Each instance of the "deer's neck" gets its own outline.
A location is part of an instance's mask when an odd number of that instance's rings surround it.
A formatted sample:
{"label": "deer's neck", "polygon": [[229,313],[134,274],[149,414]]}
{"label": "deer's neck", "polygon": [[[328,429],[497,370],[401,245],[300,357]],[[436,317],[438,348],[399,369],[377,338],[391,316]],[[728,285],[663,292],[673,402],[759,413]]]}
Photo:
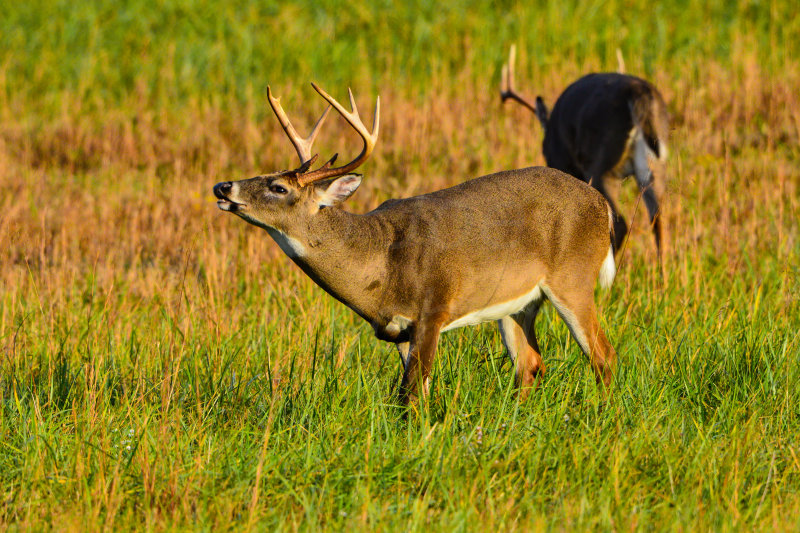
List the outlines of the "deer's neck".
{"label": "deer's neck", "polygon": [[288,229],[285,233],[268,227],[269,233],[289,257],[314,281],[330,294],[367,320],[373,321],[379,311],[380,291],[372,289],[380,287],[385,276],[385,255],[380,252],[385,249],[386,238],[380,228],[380,223],[373,217],[349,213],[334,207],[327,207],[297,227]]}

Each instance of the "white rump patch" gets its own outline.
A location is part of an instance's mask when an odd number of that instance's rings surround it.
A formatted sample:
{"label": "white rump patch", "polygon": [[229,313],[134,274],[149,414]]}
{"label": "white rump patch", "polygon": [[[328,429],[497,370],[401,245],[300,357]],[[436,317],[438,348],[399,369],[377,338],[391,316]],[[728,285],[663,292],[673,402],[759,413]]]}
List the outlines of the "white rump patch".
{"label": "white rump patch", "polygon": [[446,331],[465,326],[478,324],[484,322],[498,320],[502,318],[516,313],[524,309],[530,302],[541,300],[543,295],[540,287],[538,283],[532,290],[513,300],[498,304],[475,311],[459,318],[444,327],[441,331]]}
{"label": "white rump patch", "polygon": [[302,243],[297,240],[274,228],[266,227],[268,232],[285,254],[291,258],[300,258],[306,256],[306,250]]}
{"label": "white rump patch", "polygon": [[634,126],[630,131],[626,141],[623,159],[617,168],[617,177],[623,178],[630,175],[634,175],[638,183],[643,187],[648,185],[651,180],[651,170],[649,164],[649,160],[657,160],[663,163],[666,161],[668,150],[666,145],[659,137],[659,153],[657,154],[646,142],[643,132],[638,126]]}
{"label": "white rump patch", "polygon": [[613,246],[609,245],[608,253],[601,266],[598,279],[599,283],[602,288],[609,288],[613,282],[616,274],[616,268],[613,250]]}

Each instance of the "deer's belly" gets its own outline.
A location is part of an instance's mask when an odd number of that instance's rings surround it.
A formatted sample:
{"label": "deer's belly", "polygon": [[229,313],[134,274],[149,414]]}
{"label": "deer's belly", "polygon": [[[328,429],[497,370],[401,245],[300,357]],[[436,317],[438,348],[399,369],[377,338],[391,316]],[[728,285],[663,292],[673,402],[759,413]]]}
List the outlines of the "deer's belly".
{"label": "deer's belly", "polygon": [[465,326],[478,324],[484,322],[498,320],[506,316],[520,312],[532,302],[539,301],[543,298],[543,293],[538,283],[532,290],[514,299],[473,311],[455,320],[444,327],[441,331],[446,331]]}

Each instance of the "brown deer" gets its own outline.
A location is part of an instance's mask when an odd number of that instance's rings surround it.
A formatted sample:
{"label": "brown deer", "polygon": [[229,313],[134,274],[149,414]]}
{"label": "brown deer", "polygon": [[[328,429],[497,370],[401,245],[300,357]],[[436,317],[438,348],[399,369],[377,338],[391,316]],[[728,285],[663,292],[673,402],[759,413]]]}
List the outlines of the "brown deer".
{"label": "brown deer", "polygon": [[[609,183],[609,178],[621,179],[633,175],[640,190],[649,215],[660,260],[664,257],[666,232],[660,216],[665,176],[665,163],[667,155],[668,114],[662,96],[654,86],[643,79],[620,73],[595,73],[584,76],[573,83],[560,95],[550,113],[541,97],[537,96],[534,105],[514,89],[514,71],[515,47],[511,46],[508,64],[503,65],[501,85],[501,101],[512,99],[534,112],[544,129],[543,152],[548,166],[561,170],[591,184],[608,200],[614,214],[615,252],[619,250],[628,231],[627,225],[617,206],[616,187]],[[619,67],[624,70],[624,63],[618,50]]]}
{"label": "brown deer", "polygon": [[397,344],[404,368],[399,397],[404,405],[416,399],[420,382],[425,394],[440,332],[486,321],[499,320],[503,341],[515,366],[515,380],[523,396],[544,370],[533,323],[543,300],[550,300],[591,363],[598,382],[609,385],[616,354],[599,325],[594,302],[594,283],[609,286],[616,272],[611,243],[612,214],[603,196],[579,180],[568,179],[558,170],[540,167],[501,172],[465,182],[454,187],[411,198],[390,200],[365,215],[346,212],[338,206],[356,190],[363,177],[352,172],[369,157],[377,141],[379,125],[379,100],[376,104],[372,132],[362,123],[351,91],[351,113],[314,83],[313,88],[342,115],[363,140],[363,150],[351,163],[333,168],[335,157],[314,171],[311,147],[330,106],[306,139],[301,138],[268,88],[269,103],[300,157],[300,167],[233,182],[220,182],[213,188],[220,208],[266,230],[284,251],[312,280],[371,324],[378,338]]}

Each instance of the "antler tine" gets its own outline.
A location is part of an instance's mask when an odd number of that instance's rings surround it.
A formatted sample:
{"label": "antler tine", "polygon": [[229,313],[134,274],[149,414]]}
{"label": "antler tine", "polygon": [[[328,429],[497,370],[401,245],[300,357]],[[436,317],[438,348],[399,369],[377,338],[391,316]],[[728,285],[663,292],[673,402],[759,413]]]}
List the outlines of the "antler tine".
{"label": "antler tine", "polygon": [[316,84],[312,83],[314,88],[331,106],[335,108],[362,138],[364,145],[361,153],[349,163],[340,167],[330,168],[328,164],[317,170],[298,176],[299,183],[304,186],[315,181],[348,173],[360,166],[371,154],[378,139],[380,120],[380,101],[379,96],[376,100],[373,123],[372,132],[369,132],[360,117],[352,91],[348,89],[351,108],[349,112],[331,96]]}
{"label": "antler tine", "polygon": [[312,160],[311,148],[316,137],[320,130],[322,124],[330,111],[331,107],[330,104],[317,121],[310,135],[306,139],[301,138],[289,120],[280,103],[280,98],[273,97],[269,85],[267,89],[269,103],[284,130],[295,148],[300,159],[301,167]]}
{"label": "antler tine", "polygon": [[507,65],[504,65],[505,69],[504,69],[506,92],[513,92],[514,82],[514,72],[516,52],[516,45],[512,44],[510,47],[509,55],[509,59]]}
{"label": "antler tine", "polygon": [[348,92],[350,103],[351,109],[356,116],[359,116],[359,114],[354,96],[352,90],[348,86]]}
{"label": "antler tine", "polygon": [[624,58],[622,52],[620,48],[616,48],[616,56],[618,64],[618,67],[617,72],[623,74],[624,74],[626,70]]}
{"label": "antler tine", "polygon": [[509,98],[514,100],[536,113],[536,108],[530,102],[515,91],[514,86],[514,69],[516,50],[516,46],[511,44],[509,55],[509,59],[508,63],[504,64],[502,68],[501,79],[501,89],[500,91],[501,101],[504,102]]}

